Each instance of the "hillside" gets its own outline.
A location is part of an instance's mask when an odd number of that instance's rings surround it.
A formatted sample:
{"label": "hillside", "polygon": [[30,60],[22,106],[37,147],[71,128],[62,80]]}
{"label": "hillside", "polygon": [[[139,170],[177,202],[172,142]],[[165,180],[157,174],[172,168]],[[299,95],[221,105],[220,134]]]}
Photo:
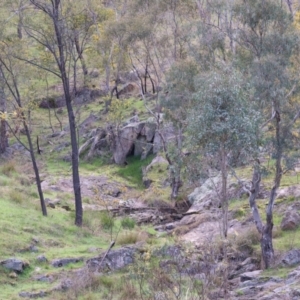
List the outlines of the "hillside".
{"label": "hillside", "polygon": [[300,260],[299,103],[300,87],[299,68],[300,6],[290,1],[226,0],[199,1],[183,0],[143,1],[135,0],[86,1],[57,0],[20,0],[0,3],[1,26],[0,39],[0,300],[28,298],[61,299],[141,299],[188,300],[245,299],[300,299]]}
{"label": "hillside", "polygon": [[[169,199],[170,188],[158,183],[168,177],[166,164],[159,173],[153,169],[157,183],[146,190],[143,186],[141,167],[149,165],[154,156],[142,161],[138,158],[128,158],[128,165],[124,167],[112,164],[100,158],[80,162],[84,215],[82,229],[73,225],[74,207],[70,163],[62,159],[71,149],[67,145],[60,151],[54,150],[68,141],[68,134],[53,136],[50,126],[33,126],[32,136],[39,135],[43,153],[38,159],[42,180],[43,191],[48,204],[48,218],[41,215],[30,158],[25,150],[11,139],[8,157],[1,163],[1,205],[2,209],[1,226],[1,260],[16,257],[29,264],[23,272],[11,271],[1,266],[1,299],[18,299],[20,295],[45,295],[46,299],[109,299],[130,299],[140,299],[136,285],[142,277],[130,277],[141,268],[146,268],[147,272],[153,272],[164,261],[169,262],[163,257],[157,261],[155,252],[161,249],[185,249],[193,259],[191,268],[196,269],[187,274],[210,274],[212,282],[207,282],[206,288],[214,290],[222,276],[219,270],[212,274],[210,268],[219,261],[222,250],[219,239],[219,210],[215,202],[215,190],[208,181],[194,195],[194,204],[188,211],[188,206],[176,214],[179,221],[171,221],[169,212],[174,205]],[[229,194],[232,196],[229,204],[229,241],[230,272],[229,289],[231,297],[238,299],[249,299],[248,292],[256,294],[261,290],[272,298],[275,288],[280,288],[284,294],[297,290],[297,275],[291,275],[298,267],[287,267],[279,265],[275,268],[262,273],[258,279],[253,275],[255,279],[240,284],[236,281],[247,272],[260,270],[260,257],[259,236],[252,222],[251,212],[246,195],[241,194],[241,187],[231,179]],[[278,263],[289,250],[300,248],[298,244],[300,231],[292,226],[291,230],[281,230],[280,225],[283,217],[290,211],[294,212],[299,209],[299,192],[298,173],[290,171],[285,176],[274,211],[274,246]],[[85,269],[86,261],[106,252],[112,240],[116,240],[115,250],[126,245],[134,245],[141,254],[141,262],[137,255],[135,264],[126,271],[97,273],[85,283],[78,284],[76,279]],[[183,289],[188,296],[178,296],[198,299],[202,296],[193,293],[204,292],[203,287],[196,287],[199,279],[190,275],[180,281],[175,280],[173,272],[186,272],[178,266],[170,274],[164,273],[175,285]],[[267,200],[269,187],[272,183],[273,160],[268,160],[265,165],[270,171],[261,190],[259,208],[263,213]],[[98,112],[100,98],[89,104],[85,108],[82,120]],[[245,181],[249,181],[251,177],[251,170],[248,166],[236,169],[236,174]],[[55,291],[68,277],[78,288],[61,292]],[[48,113],[46,109],[37,109],[32,118],[32,123],[43,118],[47,121]],[[150,295],[153,295],[155,283],[150,281],[146,272],[144,279]],[[71,263],[59,268],[53,266],[56,259],[70,259]],[[87,131],[106,125],[104,120],[89,124]],[[176,258],[174,263],[182,265],[186,259],[182,256]],[[160,289],[166,293],[169,288],[167,282],[162,283]],[[141,100],[135,99],[128,111],[132,111]],[[257,286],[258,281],[264,288],[252,290],[251,284]],[[202,262],[210,262],[209,270],[203,269]],[[123,284],[124,276],[131,282],[130,286]],[[295,278],[291,285],[285,285],[288,278]],[[181,198],[186,199],[187,191],[183,188]],[[64,111],[60,116],[62,123],[66,122]],[[161,214],[158,219],[150,218],[154,214]],[[234,267],[238,262],[240,266],[237,271]],[[194,292],[189,291],[193,285]],[[181,214],[187,210],[186,216]],[[161,204],[165,209],[161,210]],[[275,281],[276,285],[270,285]]]}

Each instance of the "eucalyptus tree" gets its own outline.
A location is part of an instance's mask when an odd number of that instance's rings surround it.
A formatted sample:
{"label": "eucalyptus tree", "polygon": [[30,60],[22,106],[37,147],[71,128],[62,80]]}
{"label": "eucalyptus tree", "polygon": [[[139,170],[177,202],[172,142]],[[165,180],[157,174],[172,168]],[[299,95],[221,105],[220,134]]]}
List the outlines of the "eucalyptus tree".
{"label": "eucalyptus tree", "polygon": [[36,184],[40,200],[41,207],[43,216],[47,216],[47,210],[44,199],[38,165],[37,162],[35,152],[40,150],[34,148],[29,125],[29,121],[25,114],[26,106],[30,105],[24,91],[25,82],[28,77],[27,69],[25,67],[23,63],[14,58],[14,53],[17,52],[22,51],[22,48],[18,41],[11,38],[4,40],[0,43],[1,56],[0,54],[0,75],[2,87],[8,91],[8,100],[13,103],[11,105],[14,109],[9,113],[13,116],[9,118],[9,114],[5,112],[1,119],[9,127],[11,132],[14,132],[9,124],[9,119],[15,119],[19,123],[23,126],[27,141],[27,145],[24,143],[15,135],[17,139],[30,154],[32,164],[35,175]]}
{"label": "eucalyptus tree", "polygon": [[[69,124],[72,154],[72,172],[73,186],[75,201],[75,223],[78,227],[82,225],[83,212],[79,171],[79,162],[77,137],[75,116],[73,108],[71,87],[72,65],[74,50],[74,40],[71,32],[74,32],[74,24],[71,19],[72,16],[71,5],[63,7],[63,2],[59,0],[53,0],[49,1],[43,0],[29,0],[33,10],[25,16],[23,26],[29,38],[40,48],[44,48],[47,59],[47,64],[41,63],[37,57],[35,56],[29,58],[21,55],[18,56],[19,59],[46,71],[49,72],[59,78],[62,84],[68,113]],[[79,60],[82,53],[82,48],[79,52]],[[34,19],[32,16],[32,11],[34,11]],[[66,4],[71,4],[71,1]]]}
{"label": "eucalyptus tree", "polygon": [[206,74],[200,73],[195,80],[196,89],[193,99],[193,104],[189,111],[188,124],[189,140],[192,145],[198,145],[199,154],[209,167],[220,170],[221,176],[221,191],[218,195],[222,210],[222,234],[226,239],[228,228],[228,195],[227,191],[228,183],[228,176],[231,166],[229,156],[237,149],[244,151],[249,155],[255,151],[257,140],[257,126],[259,118],[259,114],[252,105],[251,98],[251,88],[245,81],[242,74],[231,67],[221,63],[215,68]]}
{"label": "eucalyptus tree", "polygon": [[272,240],[273,218],[273,210],[277,192],[284,172],[283,157],[288,158],[292,143],[292,130],[300,113],[296,101],[291,101],[291,97],[299,91],[298,76],[292,71],[293,65],[293,57],[297,57],[299,40],[292,25],[292,19],[284,8],[280,5],[279,1],[265,0],[267,1],[249,0],[235,7],[236,24],[240,24],[235,29],[237,45],[237,66],[249,75],[249,79],[255,92],[254,97],[258,107],[264,114],[265,119],[261,124],[261,136],[268,129],[268,133],[271,137],[271,143],[272,155],[275,160],[275,169],[274,180],[266,210],[266,223],[263,222],[256,204],[257,197],[261,180],[261,168],[258,160],[254,171],[249,201],[257,229],[261,235],[261,241],[262,257],[266,268],[270,267],[274,260],[274,252]]}

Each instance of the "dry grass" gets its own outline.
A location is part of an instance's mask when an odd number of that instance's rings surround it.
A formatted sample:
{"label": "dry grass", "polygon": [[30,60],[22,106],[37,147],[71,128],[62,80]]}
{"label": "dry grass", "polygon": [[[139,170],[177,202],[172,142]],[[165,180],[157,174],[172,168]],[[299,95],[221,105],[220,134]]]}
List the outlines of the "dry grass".
{"label": "dry grass", "polygon": [[12,160],[5,162],[1,167],[1,172],[7,176],[9,176],[13,173],[16,172],[16,162],[13,160]]}
{"label": "dry grass", "polygon": [[140,241],[145,241],[147,240],[149,236],[146,232],[142,231],[140,232],[130,230],[132,231],[125,231],[119,234],[119,235],[116,242],[119,246],[120,245],[134,244]]}
{"label": "dry grass", "polygon": [[9,199],[14,202],[18,204],[22,204],[24,200],[23,195],[22,193],[16,190],[10,190],[8,194]]}
{"label": "dry grass", "polygon": [[234,237],[230,237],[230,239],[234,239],[233,244],[236,246],[238,250],[243,251],[249,252],[251,255],[255,250],[253,246],[258,245],[260,242],[261,237],[254,224],[244,230]]}

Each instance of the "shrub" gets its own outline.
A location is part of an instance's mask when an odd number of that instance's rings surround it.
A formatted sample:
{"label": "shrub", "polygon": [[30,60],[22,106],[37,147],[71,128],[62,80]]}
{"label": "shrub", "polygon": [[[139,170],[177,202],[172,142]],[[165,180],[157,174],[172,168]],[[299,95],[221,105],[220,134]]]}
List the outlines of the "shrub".
{"label": "shrub", "polygon": [[135,226],[135,220],[132,219],[128,217],[126,217],[122,219],[121,222],[122,227],[126,229],[133,229]]}
{"label": "shrub", "polygon": [[254,249],[253,246],[258,245],[260,242],[261,237],[259,232],[258,232],[256,227],[253,225],[243,232],[240,233],[236,238],[236,244],[237,248],[241,251],[246,251],[250,253],[253,253]]}
{"label": "shrub", "polygon": [[114,220],[112,216],[112,215],[107,212],[102,212],[100,215],[100,219],[101,225],[103,229],[107,229],[108,230],[113,228],[114,224]]}

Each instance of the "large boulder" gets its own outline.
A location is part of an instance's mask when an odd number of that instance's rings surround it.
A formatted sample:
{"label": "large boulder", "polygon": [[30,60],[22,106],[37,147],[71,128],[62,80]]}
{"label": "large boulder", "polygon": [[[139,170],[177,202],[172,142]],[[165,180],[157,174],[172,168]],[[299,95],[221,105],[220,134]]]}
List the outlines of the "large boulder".
{"label": "large boulder", "polygon": [[141,132],[141,135],[145,137],[147,142],[153,142],[154,137],[156,132],[157,126],[157,124],[153,122],[149,121],[147,121],[144,127]]}
{"label": "large boulder", "polygon": [[300,216],[298,212],[294,211],[287,211],[285,215],[282,220],[281,225],[280,225],[282,230],[293,230],[297,229],[300,224]]}
{"label": "large boulder", "polygon": [[134,256],[137,251],[137,248],[133,247],[123,247],[117,250],[111,250],[107,255],[103,254],[98,257],[90,259],[87,261],[87,265],[91,271],[102,271],[107,270],[112,271],[116,270],[121,269],[134,262]]}
{"label": "large boulder", "polygon": [[132,152],[134,148],[134,144],[136,140],[144,126],[144,125],[143,121],[139,123],[133,123],[128,125],[124,127],[118,132],[115,135],[114,143],[113,148],[113,158],[116,164],[120,164],[120,165],[124,164],[127,156]]}
{"label": "large boulder", "polygon": [[[188,212],[191,213],[202,212],[203,210],[207,210],[219,207],[220,205],[220,201],[219,196],[221,192],[222,182],[221,174],[216,175],[218,176],[211,177],[206,180],[201,186],[196,188],[189,196],[188,194],[188,200],[192,206]],[[242,194],[243,190],[243,186],[233,177],[229,176],[227,180],[227,194],[229,199],[239,198]],[[250,185],[245,183],[243,184]]]}
{"label": "large boulder", "polygon": [[287,266],[292,266],[300,263],[300,249],[294,249],[289,251],[283,256],[283,258],[281,260],[282,265]]}
{"label": "large boulder", "polygon": [[25,261],[18,258],[10,258],[0,262],[0,264],[4,267],[8,269],[19,273],[23,272],[24,269],[29,266],[29,263]]}

